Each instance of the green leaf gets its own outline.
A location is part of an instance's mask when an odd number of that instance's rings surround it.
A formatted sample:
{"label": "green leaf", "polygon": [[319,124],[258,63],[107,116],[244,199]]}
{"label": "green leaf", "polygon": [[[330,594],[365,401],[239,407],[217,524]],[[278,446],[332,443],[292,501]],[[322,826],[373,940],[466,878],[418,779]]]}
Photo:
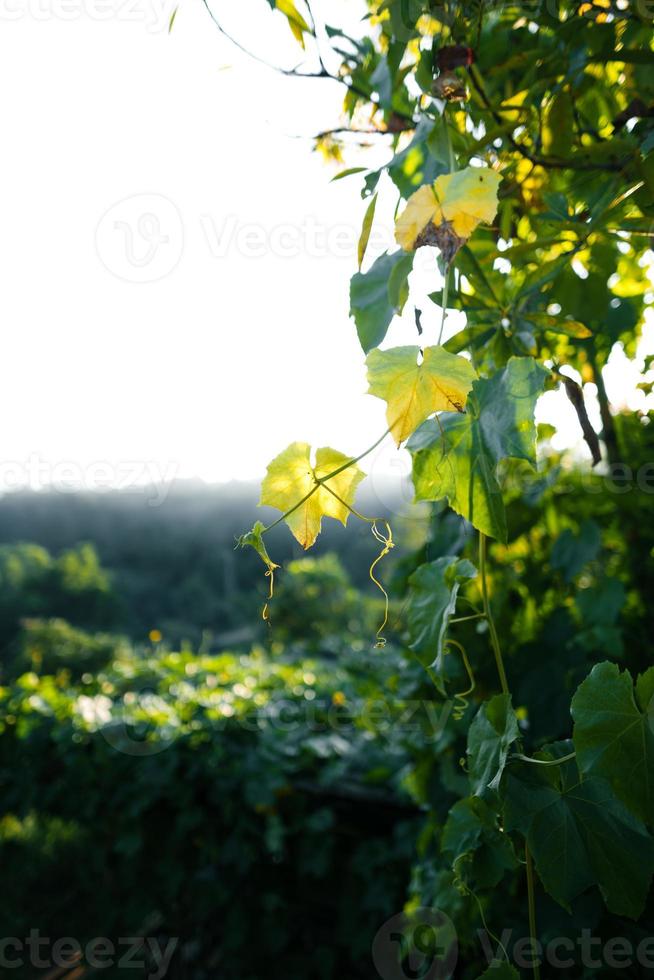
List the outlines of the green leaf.
{"label": "green leaf", "polygon": [[269,569],[280,567],[274,564],[269,556],[263,540],[262,534],[266,530],[265,525],[260,521],[256,521],[251,531],[239,537],[237,541],[237,546],[242,548],[250,546],[257,552]]}
{"label": "green leaf", "polygon": [[525,834],[542,884],[552,897],[568,911],[572,901],[594,884],[598,887],[609,910],[636,919],[643,910],[654,868],[654,843],[642,823],[635,818],[617,798],[607,782],[594,776],[581,779],[574,761],[557,766],[522,764],[506,772],[503,782],[505,830],[517,830]]}
{"label": "green leaf", "polygon": [[444,643],[449,621],[455,610],[457,595],[461,584],[477,576],[477,571],[469,561],[450,556],[444,556],[430,563],[421,565],[409,578],[409,596],[408,619],[410,646],[423,664],[434,669],[436,681],[440,691],[445,695],[444,674],[445,648]]}
{"label": "green leaf", "polygon": [[391,273],[388,282],[388,292],[389,300],[397,315],[401,315],[409,295],[409,291],[408,278],[411,272],[413,265],[413,255],[407,253],[402,260],[398,261]]}
{"label": "green leaf", "polygon": [[403,263],[403,268],[407,270],[407,254],[400,250],[394,253],[381,255],[366,273],[356,273],[351,280],[350,297],[350,313],[354,318],[360,343],[365,353],[376,347],[383,341],[396,309],[389,295],[389,281],[394,270],[398,264]]}
{"label": "green leaf", "polygon": [[510,694],[500,694],[482,704],[469,729],[467,749],[468,769],[472,789],[475,796],[485,797],[489,795],[488,791],[497,792],[506,763],[510,746],[518,739],[520,734],[516,716],[512,708]]}
{"label": "green leaf", "polygon": [[332,183],[343,179],[349,176],[364,172],[368,169],[365,167],[352,167],[340,172],[333,177],[330,182]]}
{"label": "green leaf", "polygon": [[476,979],[478,980],[520,980],[520,975],[517,970],[506,961],[503,961],[496,964],[491,964],[485,972]]}
{"label": "green leaf", "polygon": [[589,339],[592,335],[592,331],[586,326],[579,321],[564,317],[551,315],[546,313],[531,313],[523,314],[523,319],[541,330],[545,330],[565,335],[575,339]]}
{"label": "green leaf", "polygon": [[498,884],[507,869],[515,868],[516,862],[509,836],[499,830],[496,813],[481,798],[473,796],[458,801],[450,810],[441,838],[441,851],[452,859],[454,873],[473,888],[490,888]]}
{"label": "green leaf", "polygon": [[367,248],[374,219],[378,195],[374,194],[366,210],[363,222],[362,229],[358,245],[358,265],[360,271],[361,269]]}
{"label": "green leaf", "polygon": [[545,112],[542,134],[543,150],[546,154],[557,156],[565,156],[569,151],[572,140],[574,127],[573,105],[570,95],[565,89],[561,89],[554,96]]}
{"label": "green leaf", "polygon": [[402,196],[406,199],[423,184],[433,183],[438,176],[449,172],[449,164],[446,159],[440,159],[435,156],[429,140],[436,125],[442,130],[442,124],[422,116],[410,144],[395,155],[388,165],[388,173]]}
{"label": "green leaf", "polygon": [[635,693],[631,675],[608,661],[595,666],[574,696],[571,709],[574,722],[573,738],[580,772],[605,778],[610,784],[615,794],[635,816],[652,825],[654,821],[654,738],[650,709],[652,688],[654,684],[654,668],[650,668],[638,681]]}
{"label": "green leaf", "polygon": [[536,431],[533,419],[535,404],[549,374],[530,357],[518,358],[510,358],[506,367],[490,379],[475,381],[468,397],[465,414],[446,414],[422,424],[407,443],[413,457],[413,479],[417,500],[438,500],[446,496],[450,506],[482,532],[503,542],[507,540],[506,520],[500,487],[496,475],[497,465],[504,458],[522,459],[535,466],[535,445]]}

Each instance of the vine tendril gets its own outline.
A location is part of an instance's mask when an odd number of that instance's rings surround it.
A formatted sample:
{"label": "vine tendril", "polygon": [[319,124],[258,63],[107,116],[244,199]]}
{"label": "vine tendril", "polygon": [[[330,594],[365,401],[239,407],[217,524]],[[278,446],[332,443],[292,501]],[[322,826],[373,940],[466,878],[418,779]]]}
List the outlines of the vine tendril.
{"label": "vine tendril", "polygon": [[369,569],[369,576],[371,580],[381,592],[384,598],[384,614],[382,623],[376,632],[375,648],[382,649],[386,646],[386,639],[383,634],[388,623],[390,599],[386,590],[375,574],[375,568],[392,549],[395,545],[393,541],[392,530],[389,523],[385,518],[375,517],[371,518],[364,515],[347,503],[327,484],[323,484],[324,488],[331,494],[356,517],[366,523],[370,524],[373,537],[382,545],[382,549],[377,557],[372,562]]}
{"label": "vine tendril", "polygon": [[470,683],[467,689],[454,695],[455,704],[453,708],[452,715],[454,721],[460,721],[464,716],[469,704],[468,699],[475,689],[476,685],[475,677],[464,647],[461,643],[456,640],[450,638],[445,641],[445,646],[453,646],[459,651]]}

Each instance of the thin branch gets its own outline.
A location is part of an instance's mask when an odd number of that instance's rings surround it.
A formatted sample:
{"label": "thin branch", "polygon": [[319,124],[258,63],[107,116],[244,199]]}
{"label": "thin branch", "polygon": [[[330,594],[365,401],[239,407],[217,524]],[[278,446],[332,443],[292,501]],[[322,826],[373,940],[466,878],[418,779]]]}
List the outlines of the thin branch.
{"label": "thin branch", "polygon": [[207,0],[202,1],[210,17],[214,24],[223,36],[227,39],[238,49],[248,57],[271,70],[275,71],[287,77],[310,78],[335,78],[323,66],[319,72],[300,72],[297,67],[288,69],[268,61],[248,49],[224,28],[213,12]]}
{"label": "thin branch", "polygon": [[[373,98],[371,93],[360,87],[345,75],[342,76],[329,71],[325,65],[320,50],[318,56],[321,66],[318,72],[301,72],[298,67],[288,69],[268,61],[248,49],[224,28],[211,9],[208,0],[202,1],[211,19],[221,34],[243,53],[258,63],[285,76],[303,79],[327,79],[343,85],[350,91],[369,102],[377,108],[381,108],[379,102]],[[415,126],[415,121],[412,115],[394,109],[393,112],[395,116]],[[314,37],[317,45],[317,39],[314,33]]]}
{"label": "thin branch", "polygon": [[[311,139],[319,140],[330,136],[342,134],[347,134],[367,136],[393,136],[397,134],[384,130],[373,128],[358,128],[342,126],[325,130],[313,135]],[[304,138],[301,135],[296,138]]]}

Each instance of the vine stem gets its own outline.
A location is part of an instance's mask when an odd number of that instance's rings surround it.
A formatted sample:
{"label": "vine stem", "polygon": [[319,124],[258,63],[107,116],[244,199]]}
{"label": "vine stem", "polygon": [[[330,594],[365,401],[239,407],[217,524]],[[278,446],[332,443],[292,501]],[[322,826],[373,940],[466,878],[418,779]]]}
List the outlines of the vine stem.
{"label": "vine stem", "polygon": [[[490,637],[503,694],[510,694],[498,636],[489,601],[486,569],[487,547],[487,536],[480,532],[479,543],[479,565],[484,613],[489,627]],[[530,851],[525,840],[525,858],[527,883],[530,937],[535,945],[537,938],[537,931],[535,907],[535,876]],[[536,955],[535,949],[533,949],[533,970],[534,980],[540,980],[540,968]]]}
{"label": "vine stem", "polygon": [[551,760],[542,760],[528,757],[522,754],[515,754],[510,756],[509,759],[544,766],[558,766],[570,761],[576,757],[576,752],[573,752],[559,758]]}
{"label": "vine stem", "polygon": [[[442,296],[442,312],[440,328],[438,339],[438,345],[441,345],[446,317],[450,286],[451,268],[451,264],[448,263],[445,274]],[[449,172],[453,174],[456,170],[456,161],[452,144],[450,131],[447,119],[447,108],[444,107],[442,115],[444,134],[448,152],[449,164]]]}
{"label": "vine stem", "polygon": [[486,569],[487,540],[485,535],[480,531],[479,544],[479,566],[484,614],[488,624],[493,651],[503,694],[510,694],[509,688],[498,636],[489,602]]}
{"label": "vine stem", "polygon": [[441,346],[447,312],[447,308],[449,295],[451,272],[451,265],[448,264],[445,275],[442,297],[442,312],[439,335],[437,344]]}
{"label": "vine stem", "polygon": [[[525,842],[525,853],[528,899],[529,927],[530,934],[535,946],[536,938],[535,889],[535,878],[531,853],[528,844]],[[534,980],[540,980],[540,968],[535,948],[532,948],[532,963]]]}

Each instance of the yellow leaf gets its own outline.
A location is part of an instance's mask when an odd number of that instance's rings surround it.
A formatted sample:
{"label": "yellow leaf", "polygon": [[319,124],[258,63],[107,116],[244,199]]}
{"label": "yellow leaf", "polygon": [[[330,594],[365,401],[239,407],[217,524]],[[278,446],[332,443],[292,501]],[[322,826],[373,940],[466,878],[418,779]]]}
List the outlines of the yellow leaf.
{"label": "yellow leaf", "polygon": [[299,12],[292,0],[276,0],[276,8],[286,16],[290,28],[297,41],[305,48],[304,37],[304,32],[310,33],[310,29],[308,24]]}
{"label": "yellow leaf", "polygon": [[369,393],[387,401],[387,418],[390,430],[398,446],[408,438],[424,420],[437,411],[463,411],[468,394],[477,375],[470,362],[439,347],[435,346],[425,348],[422,363],[418,364],[419,347],[403,346],[384,351],[375,348],[367,357]]}
{"label": "yellow leaf", "polygon": [[433,185],[423,185],[409,198],[405,209],[396,221],[395,230],[395,238],[400,247],[407,252],[415,249],[417,240],[426,227],[431,223],[439,225],[442,221],[442,212]]}
{"label": "yellow leaf", "polygon": [[[396,240],[404,250],[411,251],[423,244],[433,244],[441,246],[438,233],[451,232],[462,242],[467,239],[481,222],[492,222],[497,211],[497,190],[502,178],[500,174],[488,168],[467,167],[463,170],[438,177],[433,185],[423,185],[409,199],[405,209],[396,222]],[[429,230],[433,230],[434,238],[430,237]]]}
{"label": "yellow leaf", "polygon": [[295,537],[305,550],[312,546],[321,530],[321,520],[323,516],[335,518],[345,525],[354,499],[357,487],[365,475],[356,465],[349,466],[320,486],[317,481],[323,479],[349,462],[351,458],[331,448],[321,448],[316,451],[316,465],[311,464],[311,448],[307,443],[295,442],[274,459],[267,468],[267,475],[262,484],[260,505],[272,506],[285,513],[292,510],[284,519]]}
{"label": "yellow leaf", "polygon": [[358,245],[358,263],[359,271],[361,270],[363,262],[368,245],[374,219],[378,195],[376,193],[370,202],[365,214],[361,233]]}

